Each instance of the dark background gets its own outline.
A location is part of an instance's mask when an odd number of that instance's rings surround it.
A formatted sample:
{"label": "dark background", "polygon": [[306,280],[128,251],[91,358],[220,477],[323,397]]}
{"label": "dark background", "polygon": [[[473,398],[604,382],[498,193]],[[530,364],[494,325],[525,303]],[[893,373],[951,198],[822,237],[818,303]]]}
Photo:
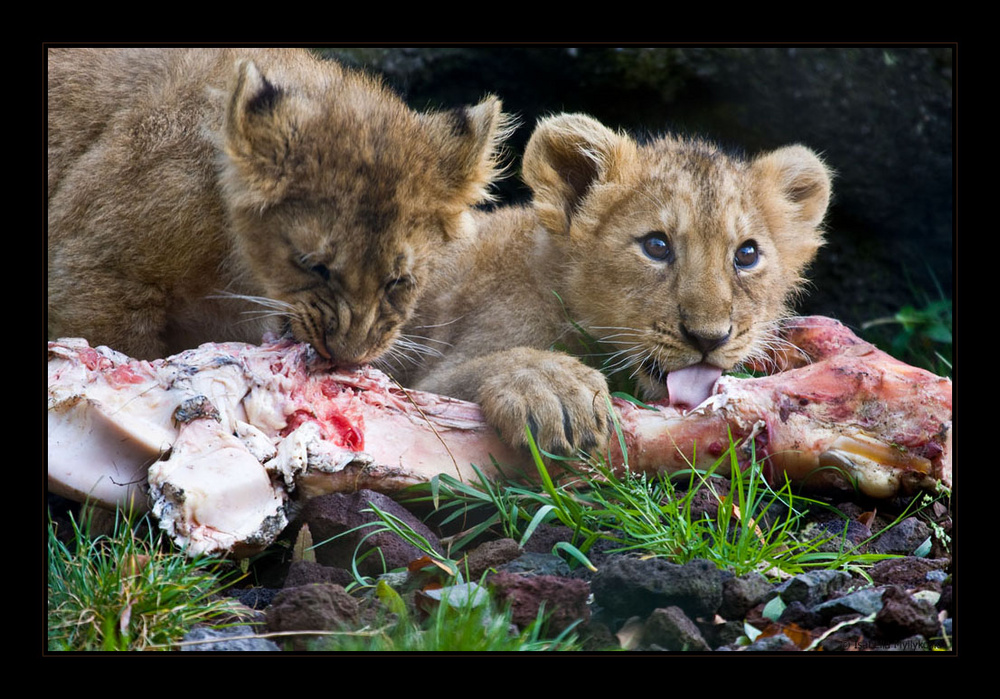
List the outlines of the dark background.
{"label": "dark background", "polygon": [[[749,155],[798,141],[818,151],[835,173],[833,203],[827,221],[828,241],[811,270],[812,285],[797,308],[803,314],[818,313],[838,318],[860,332],[864,322],[893,315],[909,305],[922,312],[936,301],[936,315],[949,328],[953,280],[953,129],[954,45],[927,46],[791,47],[495,47],[367,48],[321,49],[322,53],[349,65],[381,74],[415,109],[442,108],[477,102],[487,93],[497,94],[522,124],[509,142],[513,174],[499,187],[503,202],[523,201],[528,195],[519,182],[515,165],[538,116],[563,111],[581,111],[638,136],[667,131],[704,136]],[[862,333],[883,346],[902,333],[902,326],[889,324]],[[925,349],[951,356],[950,346],[925,342]]]}

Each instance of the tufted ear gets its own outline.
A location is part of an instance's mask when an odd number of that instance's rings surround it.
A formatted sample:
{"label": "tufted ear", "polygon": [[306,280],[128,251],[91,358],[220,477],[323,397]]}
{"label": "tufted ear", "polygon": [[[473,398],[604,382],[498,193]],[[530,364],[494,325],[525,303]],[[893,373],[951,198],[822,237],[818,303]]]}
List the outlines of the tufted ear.
{"label": "tufted ear", "polygon": [[829,204],[831,193],[831,172],[813,151],[799,144],[781,148],[758,157],[752,165],[763,211],[786,268],[800,274],[812,260],[823,241],[821,225]]}
{"label": "tufted ear", "polygon": [[282,118],[281,104],[290,97],[278,86],[270,82],[252,61],[244,60],[237,63],[235,76],[231,84],[223,127],[224,149],[231,175],[235,175],[247,185],[245,192],[255,192],[260,199],[259,204],[264,205],[279,200],[286,182],[286,159],[289,153],[290,133],[294,133],[295,127]]}
{"label": "tufted ear", "polygon": [[601,185],[627,182],[638,163],[637,145],[629,137],[616,133],[589,116],[578,114],[562,114],[540,120],[526,147],[522,164],[523,178],[533,191],[534,206],[544,226],[552,232],[561,233],[569,230],[572,218],[578,213],[588,196]]}
{"label": "tufted ear", "polygon": [[759,181],[764,182],[765,196],[779,198],[784,204],[785,214],[794,220],[811,227],[819,226],[826,214],[831,192],[831,174],[827,167],[813,151],[801,145],[792,145],[764,154],[754,161],[753,167],[760,175]]}
{"label": "tufted ear", "polygon": [[419,115],[440,158],[441,170],[447,190],[454,198],[456,205],[463,208],[491,199],[489,188],[500,172],[499,159],[500,145],[509,136],[512,126],[511,119],[503,113],[501,101],[493,96],[489,96],[476,106]]}

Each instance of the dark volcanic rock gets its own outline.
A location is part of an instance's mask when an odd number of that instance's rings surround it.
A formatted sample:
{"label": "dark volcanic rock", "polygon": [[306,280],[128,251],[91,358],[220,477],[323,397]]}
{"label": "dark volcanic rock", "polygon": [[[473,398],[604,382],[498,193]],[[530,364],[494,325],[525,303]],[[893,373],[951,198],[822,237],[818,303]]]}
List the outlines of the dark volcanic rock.
{"label": "dark volcanic rock", "polygon": [[837,616],[853,615],[867,616],[878,612],[882,607],[882,588],[868,588],[817,604],[813,610],[829,623],[837,623]]}
{"label": "dark volcanic rock", "polygon": [[642,643],[647,646],[656,646],[665,650],[678,651],[706,651],[711,649],[696,624],[678,607],[672,606],[665,608],[655,609],[646,621],[643,628]]}
{"label": "dark volcanic rock", "polygon": [[349,571],[343,568],[326,566],[312,561],[298,561],[291,564],[284,584],[285,588],[296,587],[316,583],[333,583],[345,587],[353,581],[353,576]]}
{"label": "dark volcanic rock", "polygon": [[800,602],[807,607],[817,604],[828,597],[833,593],[842,589],[850,583],[851,577],[848,573],[841,571],[820,570],[807,572],[796,576],[778,587],[782,600],[786,605],[796,601]]}
{"label": "dark volcanic rock", "polygon": [[935,607],[931,602],[913,597],[900,587],[890,586],[885,589],[882,596],[882,607],[875,619],[880,635],[891,640],[899,640],[915,635],[919,635],[930,638],[939,634],[940,628]]}
{"label": "dark volcanic rock", "polygon": [[372,504],[402,520],[417,533],[425,538],[435,550],[442,550],[436,535],[414,515],[387,496],[373,491],[362,490],[351,494],[330,494],[310,499],[301,513],[301,520],[309,526],[313,542],[317,544],[315,552],[317,562],[327,566],[350,569],[353,561],[377,547],[382,554],[367,556],[357,564],[362,575],[377,575],[387,570],[403,567],[425,554],[389,531],[374,533],[380,529],[381,521],[374,513],[363,511]]}
{"label": "dark volcanic rock", "polygon": [[723,583],[723,598],[718,613],[721,617],[727,620],[741,620],[746,616],[747,612],[773,592],[774,586],[758,573],[749,573],[738,577],[727,577]]}
{"label": "dark volcanic rock", "polygon": [[459,564],[459,569],[468,580],[479,580],[489,569],[495,569],[519,557],[523,553],[521,548],[514,539],[505,538],[483,543],[468,553]]}
{"label": "dark volcanic rock", "polygon": [[547,630],[557,634],[578,620],[586,625],[591,615],[587,603],[590,591],[586,582],[575,579],[543,575],[522,575],[500,572],[489,577],[489,584],[499,604],[510,603],[513,622],[522,628],[535,621],[542,609]]}
{"label": "dark volcanic rock", "polygon": [[[269,630],[274,632],[289,631],[305,631],[342,630],[356,627],[359,619],[359,606],[358,601],[337,584],[321,583],[286,589],[281,591],[267,611],[266,617]],[[296,650],[304,650],[315,635],[294,636],[292,642]]]}
{"label": "dark volcanic rock", "polygon": [[880,535],[873,545],[873,549],[879,553],[886,553],[908,555],[913,554],[931,535],[930,527],[915,517],[910,517],[903,520]]}
{"label": "dark volcanic rock", "polygon": [[597,603],[610,613],[623,617],[637,615],[645,617],[655,608],[677,606],[693,617],[714,615],[722,603],[722,574],[710,561],[698,560],[680,565],[656,558],[644,560],[627,556],[616,556],[608,558],[594,576],[591,584]]}
{"label": "dark volcanic rock", "polygon": [[914,588],[927,585],[928,583],[941,582],[940,575],[946,570],[950,563],[948,559],[931,559],[911,557],[884,560],[877,563],[870,568],[870,574],[875,584],[898,585]]}

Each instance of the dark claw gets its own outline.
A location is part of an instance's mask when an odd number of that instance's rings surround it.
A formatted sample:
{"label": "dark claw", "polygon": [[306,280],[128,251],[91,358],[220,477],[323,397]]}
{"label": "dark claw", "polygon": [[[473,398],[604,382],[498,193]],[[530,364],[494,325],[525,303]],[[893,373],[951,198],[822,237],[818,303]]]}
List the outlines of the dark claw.
{"label": "dark claw", "polygon": [[527,420],[527,425],[528,429],[535,441],[537,446],[538,434],[538,427],[537,422],[532,414],[529,413]]}
{"label": "dark claw", "polygon": [[597,440],[593,433],[588,430],[583,436],[579,448],[581,450],[588,453],[597,447]]}
{"label": "dark claw", "polygon": [[570,416],[564,404],[562,407],[563,417],[563,426],[566,442],[571,446],[574,442],[574,434]]}

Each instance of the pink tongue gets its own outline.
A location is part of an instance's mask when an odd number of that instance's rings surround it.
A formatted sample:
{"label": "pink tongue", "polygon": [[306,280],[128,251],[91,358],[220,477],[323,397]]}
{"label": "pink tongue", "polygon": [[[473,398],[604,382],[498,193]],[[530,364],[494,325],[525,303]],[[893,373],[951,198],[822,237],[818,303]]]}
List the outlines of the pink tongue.
{"label": "pink tongue", "polygon": [[669,372],[667,376],[667,384],[670,405],[674,407],[694,408],[710,396],[712,388],[721,375],[722,369],[702,363]]}

